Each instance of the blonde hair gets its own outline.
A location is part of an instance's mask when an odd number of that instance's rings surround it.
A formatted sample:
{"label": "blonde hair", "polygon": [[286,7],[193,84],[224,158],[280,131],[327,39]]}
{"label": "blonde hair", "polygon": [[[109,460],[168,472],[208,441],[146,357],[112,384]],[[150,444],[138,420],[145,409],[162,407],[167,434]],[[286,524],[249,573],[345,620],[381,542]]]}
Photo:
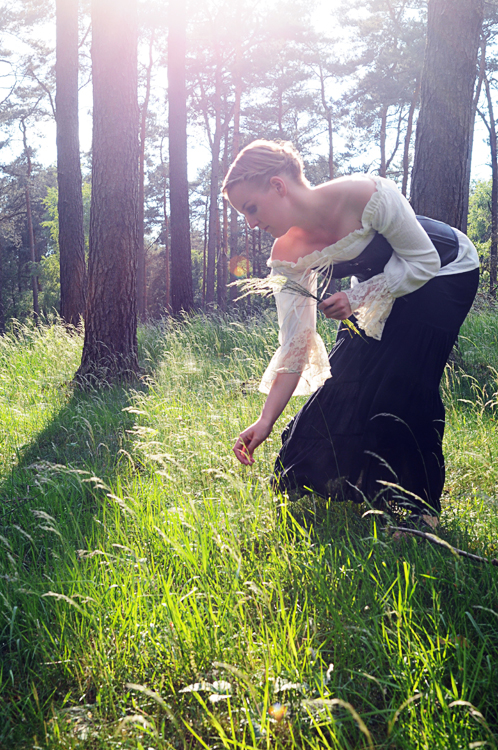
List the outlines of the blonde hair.
{"label": "blonde hair", "polygon": [[269,188],[271,178],[277,175],[286,174],[298,183],[309,184],[303,173],[303,160],[291,142],[277,141],[269,141],[260,139],[254,141],[244,148],[238,155],[231,166],[222,184],[222,194],[226,199],[231,188],[236,184],[243,181],[250,181],[256,183],[258,187]]}

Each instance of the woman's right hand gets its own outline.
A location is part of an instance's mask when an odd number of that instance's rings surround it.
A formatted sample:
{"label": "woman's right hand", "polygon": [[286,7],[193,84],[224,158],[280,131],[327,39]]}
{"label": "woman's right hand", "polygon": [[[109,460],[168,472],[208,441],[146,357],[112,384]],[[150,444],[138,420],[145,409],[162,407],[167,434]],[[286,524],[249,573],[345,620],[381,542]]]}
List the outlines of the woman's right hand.
{"label": "woman's right hand", "polygon": [[240,462],[245,465],[252,465],[254,462],[253,454],[255,449],[270,435],[274,424],[260,417],[257,421],[242,432],[240,434],[233,449],[235,455]]}

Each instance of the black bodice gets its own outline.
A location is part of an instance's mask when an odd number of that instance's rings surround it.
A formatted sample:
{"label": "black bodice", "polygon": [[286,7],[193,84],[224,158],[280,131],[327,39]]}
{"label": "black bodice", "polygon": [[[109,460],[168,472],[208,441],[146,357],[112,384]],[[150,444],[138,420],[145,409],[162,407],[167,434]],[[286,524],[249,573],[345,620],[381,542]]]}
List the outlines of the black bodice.
{"label": "black bodice", "polygon": [[[332,278],[342,278],[354,275],[360,281],[364,281],[382,272],[393,252],[392,247],[383,235],[376,232],[371,241],[359,256],[349,261],[334,264]],[[448,224],[423,216],[417,216],[417,219],[430,238],[439,254],[442,268],[455,260],[458,254],[458,238],[455,231]]]}

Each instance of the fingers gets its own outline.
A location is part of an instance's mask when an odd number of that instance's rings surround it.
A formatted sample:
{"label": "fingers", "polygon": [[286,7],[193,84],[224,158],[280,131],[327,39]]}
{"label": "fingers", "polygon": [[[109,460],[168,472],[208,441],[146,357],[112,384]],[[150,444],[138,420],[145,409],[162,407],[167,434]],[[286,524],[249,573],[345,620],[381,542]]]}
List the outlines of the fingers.
{"label": "fingers", "polygon": [[241,433],[238,438],[233,449],[238,460],[245,465],[252,465],[254,462],[253,454],[255,450],[268,436],[271,432],[273,424],[270,424],[267,420],[260,418],[255,423]]}
{"label": "fingers", "polygon": [[352,313],[349,300],[346,294],[342,292],[338,292],[325,300],[317,306],[322,311],[326,317],[330,319],[343,320],[349,317]]}
{"label": "fingers", "polygon": [[252,454],[254,449],[251,450],[251,441],[249,438],[245,438],[241,435],[237,440],[235,445],[233,449],[235,455],[240,462],[245,465],[251,465],[255,462]]}

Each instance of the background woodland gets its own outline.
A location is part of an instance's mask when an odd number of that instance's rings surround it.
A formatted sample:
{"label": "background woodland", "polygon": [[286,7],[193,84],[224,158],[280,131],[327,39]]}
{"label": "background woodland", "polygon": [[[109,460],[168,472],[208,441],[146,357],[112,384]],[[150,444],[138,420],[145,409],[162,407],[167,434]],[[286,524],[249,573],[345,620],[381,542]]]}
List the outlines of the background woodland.
{"label": "background woodland", "polygon": [[[181,309],[231,309],[236,291],[226,285],[244,275],[264,276],[272,239],[259,230],[251,232],[220,196],[220,183],[231,161],[242,146],[258,137],[291,140],[304,155],[307,175],[313,184],[354,171],[374,172],[394,179],[409,197],[426,33],[427,3],[422,0],[365,0],[316,6],[298,0],[248,4],[220,0],[185,4],[148,1],[139,3],[136,30],[138,37],[139,221],[137,307],[139,320],[156,319]],[[0,132],[0,331],[12,320],[61,312],[65,319],[76,324],[84,309],[91,194],[92,22],[88,5],[70,0],[57,0],[59,69],[56,64],[54,3],[43,0],[5,4],[0,10],[1,75]],[[497,269],[490,261],[496,254],[496,192],[491,189],[497,173],[495,113],[497,69],[495,38],[498,28],[498,5],[487,0],[474,81],[474,118],[484,123],[488,139],[490,178],[472,181],[468,229],[483,259],[483,285],[494,295]],[[175,31],[185,10],[185,115],[188,132],[188,209],[189,236],[183,239],[181,278],[191,280],[178,299],[178,282],[171,282],[171,187],[183,179],[171,162],[170,130],[182,107],[170,97],[177,96],[168,78],[182,54]],[[80,157],[77,122],[73,130],[73,166],[69,171],[82,189],[80,216],[73,215],[66,230],[71,247],[69,261],[60,255],[57,175],[54,120],[59,130],[71,115],[55,82],[72,68],[77,76],[82,144]],[[60,273],[69,278],[61,299]],[[102,78],[103,97],[113,82]],[[63,45],[74,50],[65,59]],[[123,121],[130,116],[129,108],[122,112]],[[71,31],[71,14],[78,20]]]}

